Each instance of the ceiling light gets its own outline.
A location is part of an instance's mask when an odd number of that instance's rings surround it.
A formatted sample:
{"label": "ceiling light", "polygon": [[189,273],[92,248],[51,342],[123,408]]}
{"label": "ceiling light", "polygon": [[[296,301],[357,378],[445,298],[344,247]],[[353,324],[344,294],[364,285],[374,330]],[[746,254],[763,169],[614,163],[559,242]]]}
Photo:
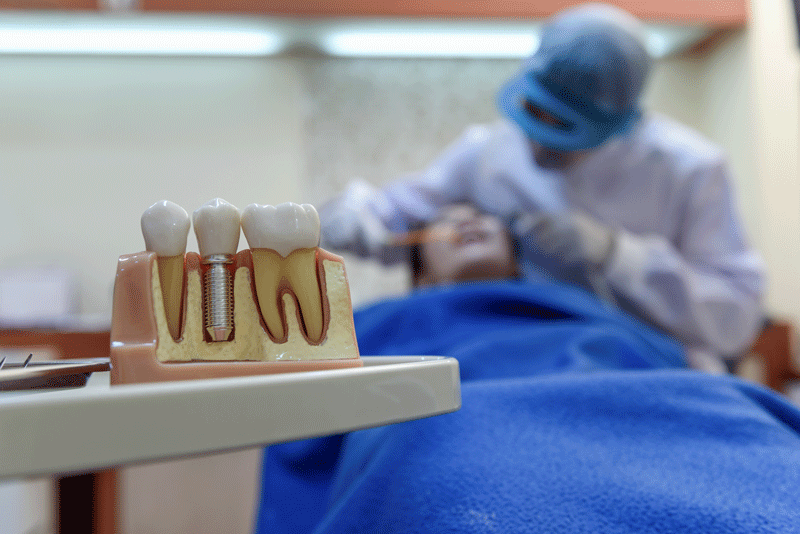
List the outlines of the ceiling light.
{"label": "ceiling light", "polygon": [[538,36],[532,31],[493,31],[487,32],[450,30],[452,31],[368,31],[346,30],[333,32],[322,39],[322,49],[331,55],[348,57],[357,56],[388,57],[406,56],[421,57],[462,57],[485,58],[520,58],[531,54],[538,45]]}
{"label": "ceiling light", "polygon": [[[351,57],[460,57],[483,58],[523,58],[528,56],[538,47],[541,25],[536,23],[455,21],[451,20],[431,21],[382,21],[369,19],[361,21],[319,22],[306,24],[306,30],[316,36],[316,43],[323,52],[334,56]],[[645,28],[645,42],[650,53],[656,58],[662,58],[681,51],[708,36],[711,30],[698,26],[676,26],[647,24]]]}
{"label": "ceiling light", "polygon": [[76,16],[48,17],[34,16],[0,17],[0,53],[15,54],[120,54],[165,55],[240,56],[263,56],[278,53],[283,49],[283,40],[278,33],[268,28],[252,24],[240,24],[235,21],[211,21],[190,18],[177,20],[169,17],[163,20],[134,17],[112,17],[99,15],[95,16]]}
{"label": "ceiling light", "polygon": [[[529,56],[538,46],[541,23],[536,21],[384,20],[372,18],[328,19],[289,19],[262,17],[152,13],[131,13],[125,14],[54,12],[0,12],[0,54],[82,54],[190,56],[241,56],[254,57],[278,54],[293,47],[314,50],[337,57],[499,58],[517,59]],[[658,25],[646,25],[646,37],[649,50],[657,59],[673,54],[706,37],[710,31],[702,27]]]}

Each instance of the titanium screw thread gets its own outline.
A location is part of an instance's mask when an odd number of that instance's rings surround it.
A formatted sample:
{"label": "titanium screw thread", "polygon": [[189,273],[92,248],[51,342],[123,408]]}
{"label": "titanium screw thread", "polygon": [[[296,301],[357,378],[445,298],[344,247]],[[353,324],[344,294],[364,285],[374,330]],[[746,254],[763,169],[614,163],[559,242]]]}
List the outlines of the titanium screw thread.
{"label": "titanium screw thread", "polygon": [[233,329],[234,324],[233,317],[233,300],[232,279],[226,265],[233,262],[232,257],[227,255],[212,255],[203,259],[203,263],[210,265],[205,274],[204,281],[204,303],[205,327],[213,342],[227,341]]}

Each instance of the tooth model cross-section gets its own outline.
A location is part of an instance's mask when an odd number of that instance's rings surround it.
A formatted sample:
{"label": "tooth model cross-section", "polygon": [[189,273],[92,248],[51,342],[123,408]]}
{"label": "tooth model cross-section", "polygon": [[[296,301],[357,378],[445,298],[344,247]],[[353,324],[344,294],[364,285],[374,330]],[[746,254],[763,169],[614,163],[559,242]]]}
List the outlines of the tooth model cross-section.
{"label": "tooth model cross-section", "polygon": [[[252,204],[242,211],[221,199],[213,199],[194,212],[194,225],[201,253],[185,252],[190,223],[186,210],[169,201],[159,201],[144,212],[141,223],[147,251],[120,256],[115,284],[111,338],[111,384],[225,377],[361,366],[354,330],[349,288],[342,259],[318,247],[320,222],[314,206],[288,203],[275,206]],[[251,248],[237,253],[240,224]]]}

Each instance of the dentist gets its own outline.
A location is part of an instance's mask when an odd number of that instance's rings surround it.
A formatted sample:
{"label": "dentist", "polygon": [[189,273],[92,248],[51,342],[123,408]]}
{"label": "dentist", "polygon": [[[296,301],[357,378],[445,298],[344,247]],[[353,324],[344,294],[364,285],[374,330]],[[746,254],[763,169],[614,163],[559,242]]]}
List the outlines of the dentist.
{"label": "dentist", "polygon": [[393,236],[435,219],[442,206],[465,201],[508,222],[521,245],[520,270],[525,278],[544,277],[582,285],[683,342],[698,359],[734,358],[749,346],[763,323],[761,303],[765,274],[761,259],[746,240],[731,188],[730,172],[723,151],[693,131],[666,118],[641,110],[639,100],[651,66],[638,20],[622,10],[601,4],[588,4],[557,13],[544,27],[539,49],[499,92],[498,105],[508,119],[493,125],[471,126],[424,171],[378,189],[360,180],[321,208],[323,245],[389,263],[406,260],[406,251]]}

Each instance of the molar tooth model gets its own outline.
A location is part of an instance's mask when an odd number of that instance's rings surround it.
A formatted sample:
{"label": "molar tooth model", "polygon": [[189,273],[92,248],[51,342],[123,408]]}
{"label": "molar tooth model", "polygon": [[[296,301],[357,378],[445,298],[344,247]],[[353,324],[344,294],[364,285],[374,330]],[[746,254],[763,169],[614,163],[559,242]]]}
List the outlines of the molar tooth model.
{"label": "molar tooth model", "polygon": [[[361,366],[354,330],[349,289],[342,259],[319,247],[319,218],[313,206],[287,203],[276,206],[251,204],[240,214],[238,209],[221,199],[213,199],[195,211],[193,220],[201,253],[185,252],[190,223],[187,212],[173,202],[161,201],[146,209],[141,222],[147,251],[120,256],[115,284],[111,338],[112,384],[223,377]],[[251,248],[237,253],[240,223]]]}
{"label": "molar tooth model", "polygon": [[242,228],[251,250],[257,299],[263,319],[270,333],[277,339],[284,339],[286,334],[283,328],[282,305],[276,297],[282,284],[288,282],[288,286],[295,289],[295,295],[299,304],[307,336],[311,342],[319,343],[323,327],[322,299],[316,277],[316,251],[319,245],[320,225],[318,214],[313,206],[286,203],[276,206],[252,204],[246,207],[242,216]]}

